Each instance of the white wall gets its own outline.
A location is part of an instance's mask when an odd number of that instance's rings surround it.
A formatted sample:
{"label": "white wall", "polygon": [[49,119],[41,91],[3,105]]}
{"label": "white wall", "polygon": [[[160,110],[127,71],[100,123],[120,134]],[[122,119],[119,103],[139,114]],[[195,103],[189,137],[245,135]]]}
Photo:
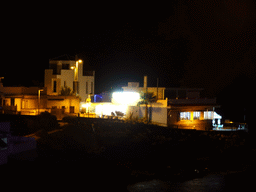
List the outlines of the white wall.
{"label": "white wall", "polygon": [[[163,126],[167,126],[167,107],[150,107],[150,105],[148,105],[148,111],[149,119],[154,123],[158,123],[158,124]],[[138,106],[129,106],[127,111],[127,115],[128,117],[130,113],[133,113],[133,117],[144,118],[145,116],[145,105],[141,105],[140,107]]]}
{"label": "white wall", "polygon": [[53,89],[52,86],[52,81],[53,77],[55,79],[57,79],[57,75],[53,75],[53,70],[51,69],[47,69],[45,70],[44,81],[44,87],[48,88],[47,89],[47,95],[51,95],[53,94],[52,89]]}
{"label": "white wall", "polygon": [[[86,101],[87,97],[88,98],[88,94],[89,94],[91,93],[91,82],[93,82],[93,89],[92,96],[94,93],[94,89],[95,85],[94,80],[94,76],[83,76],[79,77],[79,96],[81,97],[82,101]],[[87,95],[86,90],[86,82],[88,82],[88,93]]]}
{"label": "white wall", "polygon": [[[165,126],[167,126],[167,107],[152,107],[152,122],[155,122]],[[149,112],[150,114],[150,110],[149,108]]]}
{"label": "white wall", "polygon": [[64,81],[66,81],[66,86],[70,87],[73,91],[74,72],[73,70],[66,70],[62,69],[61,71],[61,75],[56,75],[58,76],[56,77],[61,79],[61,83],[60,86],[63,87],[64,87]]}
{"label": "white wall", "polygon": [[[53,75],[53,70],[51,69],[46,69],[45,72],[45,87],[47,87],[47,95],[55,95],[59,93],[61,89],[62,86],[64,86],[64,81],[66,81],[66,86],[70,87],[73,91],[74,71],[74,70],[61,69],[61,74],[59,75]],[[93,76],[83,76],[83,63],[79,63],[78,66],[78,72],[79,92],[79,96],[81,97],[82,101],[86,101],[87,98],[90,93],[94,94],[95,86],[95,72],[93,72]],[[52,90],[52,80],[53,78],[57,80],[57,93],[53,93]],[[86,92],[86,82],[88,82],[88,94]],[[91,85],[91,81],[93,84],[93,90],[91,86]],[[75,66],[73,62],[72,67],[73,65]]]}

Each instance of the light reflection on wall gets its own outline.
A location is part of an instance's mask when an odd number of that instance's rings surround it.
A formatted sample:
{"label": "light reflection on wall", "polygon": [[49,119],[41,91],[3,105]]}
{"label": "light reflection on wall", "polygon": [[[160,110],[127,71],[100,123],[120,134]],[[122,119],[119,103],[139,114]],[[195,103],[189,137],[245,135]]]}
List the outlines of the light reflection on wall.
{"label": "light reflection on wall", "polygon": [[116,111],[124,113],[124,115],[126,115],[128,107],[129,106],[136,106],[140,99],[140,94],[136,92],[114,92],[112,95],[112,103],[102,103],[95,106],[95,114],[101,117],[104,115],[110,116],[114,114],[113,113],[115,114]]}
{"label": "light reflection on wall", "polygon": [[115,104],[123,105],[136,106],[140,99],[140,94],[137,92],[114,92],[112,95],[112,103]]}
{"label": "light reflection on wall", "polygon": [[116,111],[122,112],[122,113],[126,114],[128,106],[126,105],[121,105],[109,103],[102,103],[102,104],[95,106],[95,111],[96,115],[100,116],[101,118],[103,114],[104,115],[108,115],[110,116],[113,111],[114,115]]}

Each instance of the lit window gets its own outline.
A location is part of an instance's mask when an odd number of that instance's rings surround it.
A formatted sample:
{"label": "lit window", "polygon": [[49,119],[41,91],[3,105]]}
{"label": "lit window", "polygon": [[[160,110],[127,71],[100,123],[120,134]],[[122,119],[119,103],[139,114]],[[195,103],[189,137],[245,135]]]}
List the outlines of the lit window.
{"label": "lit window", "polygon": [[199,120],[200,118],[200,112],[199,111],[195,111],[194,113],[193,111],[193,119],[195,120]]}
{"label": "lit window", "polygon": [[205,111],[204,114],[204,119],[213,119],[213,112],[211,111]]}
{"label": "lit window", "polygon": [[191,117],[190,113],[191,112],[180,112],[180,120],[190,120],[190,115]]}

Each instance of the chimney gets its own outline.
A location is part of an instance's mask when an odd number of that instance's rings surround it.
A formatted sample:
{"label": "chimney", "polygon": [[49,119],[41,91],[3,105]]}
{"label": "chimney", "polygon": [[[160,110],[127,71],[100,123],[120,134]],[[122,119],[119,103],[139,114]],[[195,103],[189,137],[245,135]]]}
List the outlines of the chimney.
{"label": "chimney", "polygon": [[147,76],[144,76],[144,88],[147,89]]}

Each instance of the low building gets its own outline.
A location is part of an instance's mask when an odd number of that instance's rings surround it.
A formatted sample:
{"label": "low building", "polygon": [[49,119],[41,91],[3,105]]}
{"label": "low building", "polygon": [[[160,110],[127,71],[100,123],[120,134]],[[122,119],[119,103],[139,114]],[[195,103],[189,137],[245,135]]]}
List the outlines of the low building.
{"label": "low building", "polygon": [[[167,98],[164,100],[158,100],[155,102],[148,105],[148,118],[149,122],[162,126],[167,126],[167,117],[168,109],[167,102],[168,104],[168,100]],[[145,117],[146,105],[144,104],[142,104],[138,106],[129,106],[127,112],[127,116],[129,116],[129,115],[133,118],[138,118],[140,119]]]}
{"label": "low building", "polygon": [[37,115],[42,112],[47,111],[57,116],[58,120],[68,114],[79,114],[79,108],[80,100],[78,96],[72,95],[68,96],[56,95],[47,95],[47,87],[40,88],[42,87],[4,87],[0,81],[0,113],[10,114],[33,115]]}
{"label": "low building", "polygon": [[111,92],[106,91],[104,92],[103,92],[99,94],[94,94],[94,96],[93,101],[96,102],[111,102],[111,96],[112,98]]}
{"label": "low building", "polygon": [[166,126],[183,129],[212,130],[222,126],[221,121],[222,117],[214,111],[218,106],[216,103],[216,98],[208,99],[210,98],[201,98],[200,92],[204,89],[198,88],[176,88],[154,87],[147,87],[147,75],[144,78],[144,87],[139,87],[139,82],[128,82],[128,87],[123,87],[123,92],[119,93],[114,93],[111,102],[107,103],[102,103],[96,104],[96,115],[101,116],[117,116],[121,112],[126,117],[136,118],[140,119],[145,117],[146,105],[137,105],[138,101],[138,98],[134,98],[134,95],[138,95],[143,92],[151,92],[157,98],[156,102],[148,103],[148,120],[153,123],[163,126]]}
{"label": "low building", "polygon": [[210,130],[217,127],[221,127],[221,121],[222,117],[214,111],[219,107],[216,103],[216,98],[208,99],[210,98],[200,98],[200,92],[204,89],[186,88],[167,88],[166,90],[168,93],[168,107],[167,122],[168,126],[184,129]]}

